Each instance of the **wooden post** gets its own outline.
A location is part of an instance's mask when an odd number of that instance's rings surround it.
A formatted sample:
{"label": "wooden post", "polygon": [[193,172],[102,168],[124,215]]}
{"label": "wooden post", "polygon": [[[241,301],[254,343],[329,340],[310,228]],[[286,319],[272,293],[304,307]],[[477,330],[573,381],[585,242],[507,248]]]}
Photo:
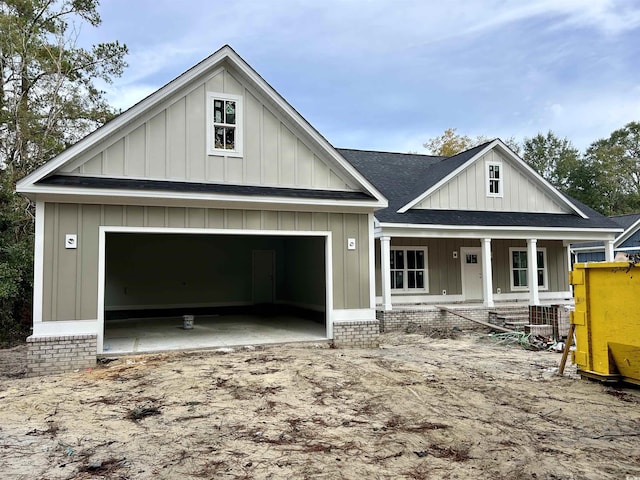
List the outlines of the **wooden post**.
{"label": "wooden post", "polygon": [[562,376],[564,372],[565,366],[570,348],[573,343],[573,339],[575,326],[572,322],[569,328],[567,339],[558,371],[558,376]]}

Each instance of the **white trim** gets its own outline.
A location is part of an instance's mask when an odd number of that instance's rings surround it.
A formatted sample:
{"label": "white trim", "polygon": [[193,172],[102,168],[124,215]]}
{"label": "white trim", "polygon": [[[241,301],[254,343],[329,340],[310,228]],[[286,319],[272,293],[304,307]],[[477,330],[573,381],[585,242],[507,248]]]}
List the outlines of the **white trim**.
{"label": "white trim", "polygon": [[339,323],[357,321],[376,321],[376,312],[375,308],[369,308],[367,309],[337,309],[333,311],[333,324]]}
{"label": "white trim", "polygon": [[44,238],[45,216],[45,203],[41,201],[37,201],[35,211],[34,263],[33,268],[33,321],[34,333],[36,330],[36,324],[42,323],[43,319],[43,308],[44,296],[43,287],[44,281],[43,277],[44,273]]}
{"label": "white trim", "polygon": [[[385,206],[377,202],[370,200],[348,200],[266,196],[213,193],[164,191],[158,190],[135,190],[74,187],[55,187],[43,185],[36,185],[24,188],[19,192],[27,195],[31,194],[40,195],[52,195],[52,201],[64,201],[64,196],[68,197],[69,202],[86,202],[103,197],[114,199],[118,198],[151,200],[156,204],[162,204],[168,200],[187,200],[207,202],[215,201],[235,204],[239,203],[257,205],[268,204],[282,206],[294,205],[313,206],[369,207],[374,208]],[[151,201],[144,204],[150,205]]]}
{"label": "white trim", "polygon": [[[458,294],[452,295],[435,295],[413,296],[396,296],[392,297],[396,310],[401,310],[405,307],[410,307],[414,305],[431,305],[443,303],[448,304],[460,303],[474,305],[481,305],[481,300],[470,301],[466,301],[462,295]],[[515,301],[528,301],[529,297],[528,292],[513,292],[509,293],[493,293],[494,302]],[[554,300],[559,301],[572,300],[572,295],[570,291],[566,291],[552,292],[540,292],[540,300],[550,301]],[[377,305],[381,307],[382,301],[382,297],[376,297]]]}
{"label": "white trim", "polygon": [[332,233],[328,231],[301,231],[279,230],[223,229],[159,227],[144,227],[106,226],[99,226],[98,279],[97,312],[97,354],[103,353],[104,339],[104,325],[105,271],[106,233],[115,233],[180,234],[236,235],[275,236],[312,236],[325,238],[326,306],[325,315],[327,338],[333,338],[333,275],[331,250],[332,240]]}
{"label": "white trim", "polygon": [[487,232],[491,232],[490,236],[493,240],[500,239],[528,239],[534,231],[539,240],[558,240],[575,239],[575,242],[582,241],[605,241],[604,235],[611,236],[620,229],[555,227],[507,226],[493,226],[481,225],[477,226],[461,225],[417,224],[397,223],[381,223],[379,227],[375,232],[376,237],[393,235],[420,238],[472,238],[476,239],[485,237]]}
{"label": "white trim", "polygon": [[[515,251],[523,252],[527,253],[527,260],[529,263],[528,252],[528,246],[521,247],[513,246],[509,248],[509,261],[508,265],[510,273],[510,290],[514,292],[522,291],[527,292],[530,290],[528,285],[526,286],[514,286],[513,267],[513,259],[512,252]],[[544,286],[538,286],[538,291],[548,291],[548,271],[549,267],[547,259],[547,247],[536,247],[536,252],[543,252],[544,266],[543,270],[544,282]],[[536,269],[535,282],[537,285],[537,257],[536,260]],[[527,282],[529,284],[530,280],[527,273]],[[529,269],[527,266],[527,272]]]}
{"label": "white trim", "polygon": [[375,286],[376,285],[375,278],[375,250],[374,227],[374,216],[371,212],[368,216],[368,237],[369,259],[369,282],[370,300],[369,304],[371,309],[375,309],[376,305]]}
{"label": "white trim", "polygon": [[[503,191],[504,187],[502,163],[501,161],[489,160],[485,160],[485,180],[486,196],[492,198],[503,198],[504,194]],[[494,167],[498,166],[498,178],[491,179],[490,174],[490,170],[492,166]],[[492,181],[497,182],[498,188],[498,192],[493,194],[490,190],[491,183]]]}
{"label": "white trim", "polygon": [[460,173],[477,160],[496,147],[499,147],[502,152],[513,161],[530,176],[539,183],[541,183],[551,196],[555,197],[558,201],[583,218],[589,218],[578,207],[571,202],[546,180],[534,170],[499,139],[495,139],[479,152],[462,165],[434,185],[426,191],[399,209],[397,213],[403,213],[412,208]]}
{"label": "white trim", "polygon": [[[392,295],[402,293],[429,294],[429,267],[428,246],[424,245],[390,245],[390,259],[394,250],[396,251],[400,250],[404,252],[404,266],[402,270],[405,275],[403,275],[405,286],[402,288],[395,288],[390,285],[390,290]],[[408,263],[408,250],[417,251],[422,251],[424,261],[423,276],[424,288],[410,288],[408,285],[409,270]],[[389,264],[389,271],[391,274],[391,267]],[[395,268],[393,269],[397,271],[401,269]],[[421,269],[412,269],[416,271]]]}
{"label": "white trim", "polygon": [[636,233],[636,231],[640,229],[640,219],[635,222],[629,227],[619,236],[615,239],[615,245],[620,245],[630,238],[632,235]]}
{"label": "white trim", "polygon": [[482,250],[482,284],[484,305],[489,308],[494,306],[493,293],[493,286],[492,257],[491,242],[491,238],[484,238],[481,240]]}
{"label": "white trim", "polygon": [[608,240],[605,244],[605,261],[612,262],[613,262],[614,258],[614,241],[612,240]]}
{"label": "white trim", "polygon": [[335,162],[337,166],[373,196],[379,206],[385,207],[389,204],[383,194],[337,152],[333,146],[321,135],[279,94],[229,46],[225,45],[216,52],[109,122],[84,138],[18,182],[16,190],[21,193],[27,193],[35,183],[72,161],[79,155],[118,131],[163,102],[190,83],[210,70],[226,61],[235,69],[245,76],[249,83],[255,87],[277,108],[286,115],[322,150]]}
{"label": "white trim", "polygon": [[332,232],[326,232],[325,243],[325,282],[326,286],[325,295],[325,311],[326,333],[327,338],[332,339],[333,337],[333,323],[334,319],[333,300],[333,271],[332,248]]}
{"label": "white trim", "polygon": [[[233,157],[243,157],[243,141],[244,119],[243,98],[242,96],[210,91],[206,93],[206,147],[208,156],[213,156],[217,155]],[[214,110],[213,104],[215,100],[230,101],[236,102],[236,122],[233,127],[235,130],[235,135],[234,140],[235,146],[234,150],[220,149],[215,148],[214,135],[214,129],[216,124],[226,126],[231,124],[215,123],[213,114]]]}
{"label": "white trim", "polygon": [[[100,337],[99,320],[77,320],[75,321],[49,321],[34,323],[33,336],[37,337],[58,336],[81,335],[92,335],[96,334]],[[102,347],[96,352],[100,353]]]}
{"label": "white trim", "polygon": [[391,237],[385,236],[380,237],[381,261],[381,289],[383,310],[388,311],[392,310],[392,297],[391,292],[390,269],[390,243]]}

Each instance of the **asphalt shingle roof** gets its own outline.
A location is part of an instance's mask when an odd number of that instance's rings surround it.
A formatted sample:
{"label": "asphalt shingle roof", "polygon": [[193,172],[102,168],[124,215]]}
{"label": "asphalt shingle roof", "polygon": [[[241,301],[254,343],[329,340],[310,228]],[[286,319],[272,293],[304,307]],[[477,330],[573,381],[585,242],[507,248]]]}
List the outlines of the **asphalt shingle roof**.
{"label": "asphalt shingle roof", "polygon": [[519,226],[573,228],[617,228],[617,224],[583,204],[568,197],[565,197],[590,218],[584,218],[577,214],[567,214],[489,211],[411,209],[403,214],[396,211],[430,188],[470,160],[487,146],[488,142],[451,157],[367,151],[363,150],[337,149],[353,166],[387,197],[389,204],[388,208],[375,212],[376,219],[384,223],[489,226]]}

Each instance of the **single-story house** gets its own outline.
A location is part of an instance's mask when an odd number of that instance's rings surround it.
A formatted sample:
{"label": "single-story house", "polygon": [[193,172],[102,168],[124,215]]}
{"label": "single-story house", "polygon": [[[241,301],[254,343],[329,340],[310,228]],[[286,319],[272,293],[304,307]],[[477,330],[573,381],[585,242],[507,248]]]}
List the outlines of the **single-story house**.
{"label": "single-story house", "polygon": [[628,255],[640,253],[640,213],[635,213],[608,217],[613,221],[620,226],[623,230],[613,241],[606,244],[599,242],[589,242],[579,243],[572,245],[571,249],[573,253],[575,262],[598,262],[606,260],[607,249],[613,252],[614,256],[619,253],[623,253]]}
{"label": "single-story house", "polygon": [[[152,332],[177,332],[176,318],[185,320],[176,349],[205,347],[223,317],[232,313],[231,328],[258,315],[263,323],[248,325],[244,332],[252,343],[264,342],[280,317],[286,317],[284,331],[307,329],[315,334],[290,338],[332,340],[336,346],[377,346],[380,316],[391,312],[394,304],[472,302],[488,308],[497,300],[523,300],[530,303],[568,297],[569,243],[583,241],[614,241],[618,225],[556,191],[498,139],[449,158],[336,149],[228,45],[224,47],[18,182],[17,190],[36,202],[33,327],[27,350],[33,374],[92,365],[99,354],[140,351],[140,341],[147,341],[147,350],[168,348]],[[133,344],[121,343],[133,330]],[[186,322],[196,314],[196,329]]]}
{"label": "single-story house", "polygon": [[[452,302],[484,306],[472,308],[475,313],[486,314],[498,302],[519,301],[529,305],[571,302],[571,293],[567,278],[571,263],[570,246],[572,242],[589,240],[610,243],[620,229],[618,225],[586,206],[562,194],[532,169],[500,140],[496,139],[450,157],[446,157],[339,149],[340,153],[362,173],[388,199],[389,205],[375,212],[376,296],[379,307],[378,318],[383,321],[383,327],[415,317],[415,307]],[[438,309],[431,309],[432,315],[439,316]]]}

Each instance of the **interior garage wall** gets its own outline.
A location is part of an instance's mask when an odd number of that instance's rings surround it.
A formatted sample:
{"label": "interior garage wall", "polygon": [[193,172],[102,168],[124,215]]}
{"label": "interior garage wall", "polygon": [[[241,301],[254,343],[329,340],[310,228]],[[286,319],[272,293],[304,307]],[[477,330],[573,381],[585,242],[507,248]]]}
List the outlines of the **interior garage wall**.
{"label": "interior garage wall", "polygon": [[[282,256],[284,260],[284,273],[278,277],[278,300],[298,306],[325,311],[325,272],[324,237],[301,237],[284,239],[284,251]],[[282,289],[279,288],[282,281]]]}
{"label": "interior garage wall", "polygon": [[[67,320],[89,320],[97,318],[99,226],[110,226],[232,229],[308,231],[332,231],[333,309],[352,309],[369,308],[369,291],[368,214],[313,212],[296,212],[193,208],[74,204],[68,203],[44,203],[43,276],[42,321]],[[77,234],[77,249],[65,249],[64,242],[65,234]],[[347,238],[356,238],[357,250],[346,250]]]}
{"label": "interior garage wall", "polygon": [[282,258],[284,240],[270,237],[252,236],[231,236],[125,233],[107,233],[106,256],[105,308],[109,310],[131,308],[164,308],[188,306],[244,305],[252,302],[252,250],[276,250],[276,259]]}

